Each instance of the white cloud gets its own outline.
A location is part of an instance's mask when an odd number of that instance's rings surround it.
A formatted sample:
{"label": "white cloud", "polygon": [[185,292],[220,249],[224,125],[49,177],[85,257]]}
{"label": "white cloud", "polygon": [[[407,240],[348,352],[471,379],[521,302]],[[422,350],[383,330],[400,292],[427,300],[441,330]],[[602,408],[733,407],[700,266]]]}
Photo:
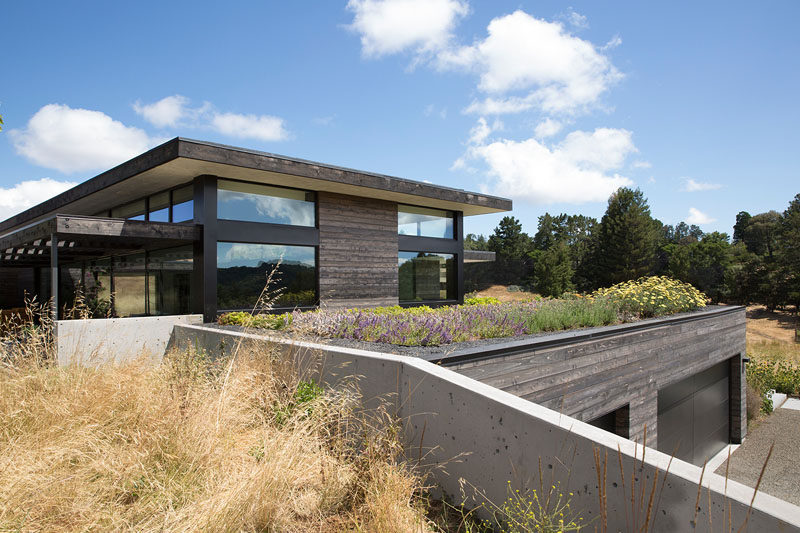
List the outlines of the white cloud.
{"label": "white cloud", "polygon": [[592,132],[576,131],[569,133],[561,144],[559,150],[565,159],[572,162],[577,166],[584,168],[593,168],[603,171],[620,168],[628,155],[638,151],[633,143],[631,132],[623,129],[597,128]]}
{"label": "white cloud", "polygon": [[548,118],[536,125],[535,132],[536,138],[541,139],[554,136],[562,130],[563,126],[562,122]]}
{"label": "white cloud", "polygon": [[447,115],[447,108],[445,107],[438,109],[434,104],[430,104],[425,107],[423,112],[425,117],[429,117],[435,115],[442,119],[446,119]]}
{"label": "white cloud", "polygon": [[65,191],[70,188],[74,187],[78,183],[67,181],[57,181],[50,178],[44,178],[37,180],[33,180],[23,181],[9,188],[0,188],[0,221],[4,220]]}
{"label": "white cloud", "polygon": [[354,13],[354,19],[349,28],[360,34],[363,54],[369,58],[411,50],[419,54],[434,51],[446,46],[452,37],[452,31],[458,19],[470,12],[467,3],[461,0],[350,0],[347,5],[348,9]]}
{"label": "white cloud", "polygon": [[468,144],[473,145],[480,145],[485,143],[490,134],[503,128],[503,123],[496,119],[491,125],[482,117],[478,119],[477,123],[470,131],[470,136],[468,140]]}
{"label": "white cloud", "polygon": [[334,121],[337,115],[333,114],[335,115],[330,115],[322,117],[316,117],[312,120],[315,124],[323,126],[330,126]]}
{"label": "white cloud", "polygon": [[723,185],[714,183],[700,182],[696,181],[690,178],[684,178],[684,185],[681,190],[687,192],[695,192],[700,191],[715,190],[720,189]]}
{"label": "white cloud", "polygon": [[48,104],[34,114],[23,130],[10,130],[9,134],[18,153],[38,165],[59,170],[66,173],[112,167],[125,161],[149,149],[161,140],[149,137],[142,129],[127,126],[99,111],[71,108],[65,105],[55,104]]}
{"label": "white cloud", "polygon": [[565,17],[569,24],[577,29],[587,29],[589,26],[587,17],[578,13],[572,8],[570,7]]}
{"label": "white cloud", "polygon": [[[567,32],[562,24],[538,19],[522,11],[517,11],[509,15],[493,19],[489,24],[487,38],[471,46],[445,50],[438,54],[437,63],[441,69],[471,70],[478,73],[480,77],[478,89],[490,95],[482,101],[475,101],[467,108],[466,112],[495,113],[515,113],[536,107],[549,114],[558,113],[574,114],[596,105],[601,95],[622,76],[606,57],[591,43]],[[508,95],[508,93],[522,90],[523,95]]]}
{"label": "white cloud", "polygon": [[471,147],[464,158],[481,160],[487,165],[489,174],[496,179],[490,187],[495,193],[538,204],[545,204],[558,202],[581,203],[607,200],[608,196],[619,187],[632,185],[633,181],[612,171],[622,166],[627,156],[636,151],[629,131],[600,128],[591,133],[580,131],[571,132],[561,143],[550,147],[533,138],[520,142],[504,139],[484,145]]}
{"label": "white cloud", "polygon": [[[133,105],[134,110],[154,126],[162,128],[166,127],[211,128],[222,134],[240,138],[252,138],[267,141],[275,141],[286,140],[289,136],[282,118],[269,115],[223,113],[216,111],[211,103],[205,102],[200,107],[190,107],[190,101],[187,97],[176,94],[162,99],[151,104],[142,104],[139,100]],[[335,116],[314,119],[315,124],[328,125],[334,120]]]}
{"label": "white cloud", "polygon": [[605,51],[613,49],[621,45],[623,41],[619,35],[614,35],[606,44],[601,47],[601,51]]}
{"label": "white cloud", "polygon": [[639,169],[648,169],[652,167],[652,165],[650,162],[642,160],[637,160],[639,161],[634,161],[631,166],[634,168]]}
{"label": "white cloud", "polygon": [[712,218],[708,215],[693,207],[690,207],[688,217],[687,215],[686,221],[688,224],[701,225],[708,224],[717,220]]}
{"label": "white cloud", "polygon": [[189,115],[194,114],[194,110],[188,108],[189,99],[181,95],[175,95],[169,96],[151,104],[143,104],[138,100],[133,105],[133,109],[146,120],[155,126],[161,128],[177,126],[180,121]]}
{"label": "white cloud", "polygon": [[276,141],[285,140],[290,136],[284,126],[284,120],[278,117],[267,115],[262,115],[226,113],[215,113],[211,120],[211,126],[219,132],[230,136],[242,138],[253,138],[268,141]]}

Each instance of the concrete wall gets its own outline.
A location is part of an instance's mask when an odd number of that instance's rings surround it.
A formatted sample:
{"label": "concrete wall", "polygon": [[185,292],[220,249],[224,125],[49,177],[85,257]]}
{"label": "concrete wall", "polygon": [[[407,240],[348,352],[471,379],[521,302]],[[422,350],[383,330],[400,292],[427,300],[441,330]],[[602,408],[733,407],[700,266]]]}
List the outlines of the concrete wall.
{"label": "concrete wall", "polygon": [[160,360],[166,349],[176,324],[202,324],[202,315],[175,315],[169,316],[114,318],[110,319],[60,320],[56,322],[56,346],[58,362],[62,365],[77,363],[86,364],[99,364],[104,362],[129,360],[144,355],[156,360]]}
{"label": "concrete wall", "polygon": [[[725,360],[731,360],[731,440],[738,443],[746,434],[746,406],[741,358],[745,352],[745,309],[741,307],[711,309],[687,316],[661,318],[629,324],[562,333],[508,343],[508,353],[479,358],[480,353],[470,360],[469,354],[455,352],[439,362],[459,373],[586,422],[628,405],[629,438],[642,442],[646,423],[648,444],[657,447],[657,391]],[[502,346],[494,345],[496,352]]]}
{"label": "concrete wall", "polygon": [[328,307],[348,307],[394,305],[398,304],[398,261],[397,204],[388,201],[323,192],[317,194],[319,235],[319,289],[321,305]]}
{"label": "concrete wall", "polygon": [[[630,499],[630,480],[636,470],[637,487],[646,482],[648,495],[655,475],[659,477],[652,531],[692,531],[701,469],[600,429],[442,367],[420,359],[285,340],[270,341],[266,337],[204,327],[175,326],[175,345],[195,344],[215,356],[231,352],[239,342],[253,343],[255,349],[280,349],[306,372],[314,374],[330,386],[357,379],[367,406],[385,398],[404,424],[407,455],[429,469],[435,482],[457,500],[466,480],[468,503],[476,503],[471,487],[478,487],[491,502],[501,503],[507,495],[508,480],[513,488],[536,488],[559,481],[561,489],[574,492],[572,506],[588,521],[599,516],[600,486],[605,488],[608,531],[629,531],[634,529]],[[696,516],[697,530],[707,530],[710,519],[715,530],[723,530],[730,512],[735,530],[744,522],[754,490],[707,471],[702,477],[703,488]],[[756,497],[748,522],[750,531],[800,531],[800,508],[760,492]],[[598,482],[595,456],[606,464],[604,481]],[[625,485],[620,474],[620,462],[625,475]]]}

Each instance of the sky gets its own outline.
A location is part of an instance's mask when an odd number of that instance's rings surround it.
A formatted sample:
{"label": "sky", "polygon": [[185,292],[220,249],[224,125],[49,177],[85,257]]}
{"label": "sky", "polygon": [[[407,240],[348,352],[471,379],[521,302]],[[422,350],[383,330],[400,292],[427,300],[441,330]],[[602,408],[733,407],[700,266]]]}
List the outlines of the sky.
{"label": "sky", "polygon": [[[178,135],[512,198],[514,215],[531,235],[544,212],[603,216],[609,195],[620,186],[642,189],[654,216],[666,224],[696,223],[704,230],[730,233],[737,212],[783,211],[800,189],[800,104],[800,33],[796,29],[800,6],[795,0],[767,2],[595,2],[436,0],[380,0],[260,2],[4,2],[0,11],[0,103],[0,221]],[[489,235],[504,214],[466,217],[465,232]]]}

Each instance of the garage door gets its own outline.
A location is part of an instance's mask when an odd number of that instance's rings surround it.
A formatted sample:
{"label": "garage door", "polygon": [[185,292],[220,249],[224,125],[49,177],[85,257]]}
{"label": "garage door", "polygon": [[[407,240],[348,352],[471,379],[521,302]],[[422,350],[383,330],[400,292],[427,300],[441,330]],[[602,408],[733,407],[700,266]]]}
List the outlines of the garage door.
{"label": "garage door", "polygon": [[729,443],[729,378],[730,366],[728,360],[658,391],[658,450],[670,454],[675,453],[675,457],[700,466]]}

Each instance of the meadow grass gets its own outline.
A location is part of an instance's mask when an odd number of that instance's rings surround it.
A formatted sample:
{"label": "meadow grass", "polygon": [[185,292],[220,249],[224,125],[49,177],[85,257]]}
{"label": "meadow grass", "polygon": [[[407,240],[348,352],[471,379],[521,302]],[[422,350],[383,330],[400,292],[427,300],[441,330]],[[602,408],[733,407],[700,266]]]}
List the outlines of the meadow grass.
{"label": "meadow grass", "polygon": [[199,352],[171,352],[159,366],[143,360],[96,367],[58,367],[16,345],[11,332],[0,346],[0,531],[78,531],[101,530],[170,531],[431,531],[422,498],[423,479],[403,462],[397,421],[383,410],[364,412],[354,390],[324,390],[300,376],[273,353],[242,348],[234,358],[210,361]]}

